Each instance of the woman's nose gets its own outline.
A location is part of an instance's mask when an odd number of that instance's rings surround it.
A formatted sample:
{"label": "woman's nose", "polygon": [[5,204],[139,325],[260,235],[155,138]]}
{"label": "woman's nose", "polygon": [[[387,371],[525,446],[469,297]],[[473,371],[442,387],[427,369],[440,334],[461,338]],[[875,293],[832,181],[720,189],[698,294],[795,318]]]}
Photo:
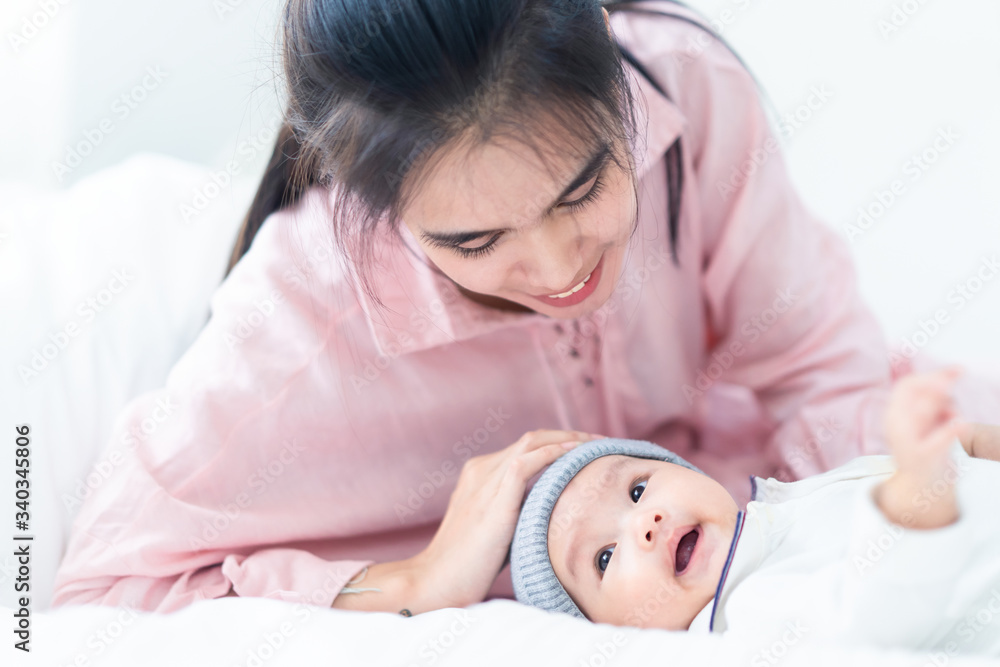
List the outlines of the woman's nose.
{"label": "woman's nose", "polygon": [[549,223],[542,226],[530,240],[530,255],[528,275],[533,294],[549,294],[562,292],[573,287],[577,278],[584,278],[580,274],[584,266],[584,261],[580,254],[578,240],[574,234],[560,232],[550,229],[555,224]]}

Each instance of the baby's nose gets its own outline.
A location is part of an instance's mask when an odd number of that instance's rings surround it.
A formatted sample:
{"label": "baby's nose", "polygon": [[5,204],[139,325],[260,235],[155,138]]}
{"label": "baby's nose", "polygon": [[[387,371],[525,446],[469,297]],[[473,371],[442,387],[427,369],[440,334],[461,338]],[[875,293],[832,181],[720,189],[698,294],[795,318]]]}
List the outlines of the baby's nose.
{"label": "baby's nose", "polygon": [[647,514],[644,519],[642,528],[643,530],[643,538],[648,543],[652,543],[656,538],[662,528],[662,513],[654,513],[651,518]]}

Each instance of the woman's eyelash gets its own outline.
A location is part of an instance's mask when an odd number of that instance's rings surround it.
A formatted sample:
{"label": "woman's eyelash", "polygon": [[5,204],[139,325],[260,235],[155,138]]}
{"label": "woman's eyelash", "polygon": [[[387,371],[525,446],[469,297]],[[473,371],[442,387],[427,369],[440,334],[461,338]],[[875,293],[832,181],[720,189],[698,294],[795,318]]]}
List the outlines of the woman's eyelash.
{"label": "woman's eyelash", "polygon": [[[467,248],[443,244],[447,247],[456,251],[465,258],[479,257],[490,252],[494,249],[496,243],[502,235],[502,233],[498,233],[487,243],[482,246],[471,248]],[[579,199],[573,202],[564,203],[563,205],[572,210],[577,210],[586,206],[598,198],[602,191],[603,183],[601,176],[598,177],[590,191],[585,195]],[[443,245],[437,243],[434,245]]]}
{"label": "woman's eyelash", "polygon": [[[610,552],[613,553],[613,547],[609,549],[606,547],[598,551],[595,563],[599,578],[603,578],[603,575],[607,568],[607,567],[610,562],[610,555],[603,571],[600,568],[601,556],[606,552]],[[637,484],[641,482],[646,482],[649,480],[643,480],[641,476],[634,479],[629,486],[629,495],[631,500],[632,492],[637,488]],[[638,499],[637,499],[632,502],[638,502]],[[642,494],[640,492],[640,499]]]}
{"label": "woman's eyelash", "polygon": [[447,246],[459,252],[464,257],[477,257],[490,252],[494,249],[495,244],[502,235],[502,233],[499,233],[493,236],[488,243],[482,246],[471,248],[466,248],[458,246]]}
{"label": "woman's eyelash", "polygon": [[601,193],[603,186],[602,178],[599,175],[594,184],[594,185],[588,193],[579,199],[573,202],[565,203],[565,206],[573,210],[580,209],[596,199]]}

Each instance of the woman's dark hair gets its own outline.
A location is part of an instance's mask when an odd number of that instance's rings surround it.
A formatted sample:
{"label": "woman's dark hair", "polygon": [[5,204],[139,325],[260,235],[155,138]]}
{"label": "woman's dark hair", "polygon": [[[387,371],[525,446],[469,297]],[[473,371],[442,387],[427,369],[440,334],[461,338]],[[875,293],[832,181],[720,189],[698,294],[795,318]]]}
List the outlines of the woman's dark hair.
{"label": "woman's dark hair", "polygon": [[[282,60],[289,101],[271,160],[238,235],[225,275],[247,252],[256,233],[270,213],[295,204],[306,190],[317,184],[338,189],[331,226],[336,242],[357,266],[364,289],[379,306],[365,272],[377,225],[388,224],[395,235],[408,199],[430,172],[446,146],[473,149],[501,136],[525,143],[545,160],[535,141],[545,139],[541,119],[577,138],[581,156],[599,140],[627,149],[612,156],[619,167],[633,169],[628,148],[636,133],[634,105],[622,56],[644,73],[640,63],[609,37],[599,0],[289,0],[284,8]],[[669,230],[674,263],[683,178],[680,138],[668,149]],[[604,4],[609,12],[634,9],[637,2]],[[708,30],[687,17],[674,16]]]}

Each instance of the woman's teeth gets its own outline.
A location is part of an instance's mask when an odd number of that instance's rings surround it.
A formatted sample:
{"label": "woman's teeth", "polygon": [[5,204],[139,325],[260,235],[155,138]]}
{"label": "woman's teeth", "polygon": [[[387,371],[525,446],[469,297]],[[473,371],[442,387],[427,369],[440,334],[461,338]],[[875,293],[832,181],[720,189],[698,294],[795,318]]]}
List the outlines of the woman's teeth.
{"label": "woman's teeth", "polygon": [[588,274],[583,281],[568,291],[560,294],[553,295],[549,295],[548,299],[549,298],[564,298],[569,296],[573,294],[582,289],[589,279],[592,274]]}

